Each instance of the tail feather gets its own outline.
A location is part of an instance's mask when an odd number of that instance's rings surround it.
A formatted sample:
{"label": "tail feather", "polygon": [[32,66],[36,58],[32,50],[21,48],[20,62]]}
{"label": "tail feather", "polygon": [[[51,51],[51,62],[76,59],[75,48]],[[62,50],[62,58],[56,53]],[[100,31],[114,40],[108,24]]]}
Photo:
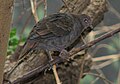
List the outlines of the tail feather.
{"label": "tail feather", "polygon": [[20,54],[19,59],[23,58],[23,57],[33,50],[36,46],[37,43],[33,41],[27,41],[23,46],[23,48]]}

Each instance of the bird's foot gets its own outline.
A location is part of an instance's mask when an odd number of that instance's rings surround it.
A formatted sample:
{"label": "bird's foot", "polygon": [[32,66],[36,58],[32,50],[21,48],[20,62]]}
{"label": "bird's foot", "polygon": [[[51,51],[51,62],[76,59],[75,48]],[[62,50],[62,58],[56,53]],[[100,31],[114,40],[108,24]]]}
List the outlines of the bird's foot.
{"label": "bird's foot", "polygon": [[63,61],[68,61],[68,59],[70,55],[68,51],[64,49],[60,52],[59,57],[61,57]]}
{"label": "bird's foot", "polygon": [[50,68],[47,70],[51,70],[53,67],[54,66],[50,63],[54,60],[52,58],[51,60],[50,58],[49,63]]}

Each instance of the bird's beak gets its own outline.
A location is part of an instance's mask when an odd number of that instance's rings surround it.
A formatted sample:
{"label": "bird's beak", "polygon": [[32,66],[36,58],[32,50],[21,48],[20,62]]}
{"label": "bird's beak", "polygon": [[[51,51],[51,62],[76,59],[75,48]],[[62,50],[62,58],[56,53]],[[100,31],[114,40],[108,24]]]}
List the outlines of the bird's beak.
{"label": "bird's beak", "polygon": [[94,27],[91,25],[90,26],[90,27],[93,31]]}

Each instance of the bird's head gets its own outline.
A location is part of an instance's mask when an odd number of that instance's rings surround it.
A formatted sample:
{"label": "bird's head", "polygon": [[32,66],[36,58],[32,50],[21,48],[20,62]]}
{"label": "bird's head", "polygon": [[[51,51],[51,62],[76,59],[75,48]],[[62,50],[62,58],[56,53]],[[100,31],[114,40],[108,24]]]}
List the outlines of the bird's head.
{"label": "bird's head", "polygon": [[81,14],[79,19],[81,24],[83,28],[83,33],[88,33],[92,30],[93,30],[92,22],[90,17],[89,16],[85,14]]}

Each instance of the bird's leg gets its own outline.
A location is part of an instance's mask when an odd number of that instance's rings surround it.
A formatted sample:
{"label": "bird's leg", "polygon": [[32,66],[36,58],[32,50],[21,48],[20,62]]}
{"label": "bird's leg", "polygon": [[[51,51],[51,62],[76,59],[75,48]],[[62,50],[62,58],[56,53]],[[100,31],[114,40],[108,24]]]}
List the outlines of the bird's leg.
{"label": "bird's leg", "polygon": [[53,59],[51,55],[50,51],[46,50],[48,51],[46,51],[50,60],[49,63],[51,68],[52,68],[56,81],[57,84],[62,84],[59,77],[56,69],[56,65],[54,64],[52,67],[51,62]]}
{"label": "bird's leg", "polygon": [[70,59],[68,59],[70,55],[68,51],[64,49],[64,47],[63,46],[59,47],[55,46],[58,52],[59,51],[60,52],[59,57],[64,61],[68,61]]}
{"label": "bird's leg", "polygon": [[49,60],[50,68],[51,69],[52,68],[51,61],[53,61],[53,59],[51,55],[51,52],[48,50],[46,50],[47,55]]}
{"label": "bird's leg", "polygon": [[68,61],[68,59],[70,55],[68,51],[64,49],[62,49],[59,55],[59,57],[61,57],[63,61]]}

